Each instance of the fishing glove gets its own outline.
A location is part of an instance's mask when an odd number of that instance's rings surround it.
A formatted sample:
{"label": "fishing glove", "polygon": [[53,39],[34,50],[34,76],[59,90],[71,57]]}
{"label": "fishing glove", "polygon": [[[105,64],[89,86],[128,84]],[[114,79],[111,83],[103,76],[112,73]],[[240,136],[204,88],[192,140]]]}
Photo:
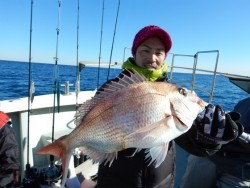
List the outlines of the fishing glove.
{"label": "fishing glove", "polygon": [[236,112],[225,113],[225,112],[222,107],[218,105],[216,106],[210,104],[205,108],[205,113],[203,118],[199,117],[195,120],[194,125],[193,125],[197,132],[196,137],[196,138],[200,143],[204,144],[213,145],[217,145],[226,144],[234,140],[239,137],[242,133],[243,131],[243,127],[240,123],[236,122],[236,121],[240,119],[240,114]]}

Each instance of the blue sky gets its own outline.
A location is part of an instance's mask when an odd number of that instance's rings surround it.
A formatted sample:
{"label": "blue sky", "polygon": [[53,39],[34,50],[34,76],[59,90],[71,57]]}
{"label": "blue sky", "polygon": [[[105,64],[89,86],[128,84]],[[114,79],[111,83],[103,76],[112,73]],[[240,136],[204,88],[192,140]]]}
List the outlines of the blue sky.
{"label": "blue sky", "polygon": [[[207,1],[193,0],[121,0],[120,8],[113,50],[112,62],[122,62],[124,49],[126,47],[131,47],[134,36],[138,30],[147,25],[157,25],[167,30],[171,36],[173,41],[173,45],[171,52],[179,54],[185,54],[194,55],[197,51],[220,50],[218,71],[222,72],[250,76],[250,0],[211,0]],[[29,55],[30,13],[31,0],[0,0],[0,21],[1,25],[0,34],[0,59],[7,60],[28,61]],[[32,61],[37,62],[54,63],[54,59],[56,52],[56,33],[58,14],[58,0],[34,0],[33,9],[32,52]],[[98,62],[100,41],[102,8],[103,0],[80,0],[79,48],[79,61],[93,61]],[[77,0],[61,0],[59,33],[58,64],[63,64],[76,65],[76,60]],[[109,62],[115,24],[115,20],[117,12],[118,0],[105,0],[102,48],[102,62]],[[201,64],[205,66],[214,65],[214,61],[204,60]],[[126,57],[131,55],[130,50],[126,50]],[[181,63],[186,63],[188,60],[183,59]],[[210,57],[207,59],[214,59],[214,57]],[[171,61],[167,59],[169,65]]]}

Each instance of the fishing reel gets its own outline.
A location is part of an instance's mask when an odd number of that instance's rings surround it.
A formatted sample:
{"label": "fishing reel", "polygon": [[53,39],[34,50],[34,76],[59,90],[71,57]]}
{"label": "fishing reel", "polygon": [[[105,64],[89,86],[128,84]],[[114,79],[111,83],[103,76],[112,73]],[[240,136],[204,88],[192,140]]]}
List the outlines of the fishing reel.
{"label": "fishing reel", "polygon": [[[50,160],[50,165],[46,167],[40,167],[42,168],[34,167],[30,167],[27,163],[26,168],[26,176],[23,180],[23,188],[40,188],[40,185],[47,185],[51,186],[52,185],[56,185],[60,186],[60,185],[62,178],[62,165],[61,161],[56,161],[54,162],[53,163],[54,159],[51,155],[52,158]],[[87,157],[79,150],[77,148],[73,154],[74,162],[74,167],[76,167],[83,163],[83,162],[87,160]],[[67,177],[70,177],[70,168],[67,175]]]}
{"label": "fishing reel", "polygon": [[47,167],[39,168],[36,167],[26,168],[26,176],[23,180],[23,187],[26,188],[40,188],[40,185],[50,185],[48,186],[55,185],[60,185],[61,180],[62,176],[62,166],[60,162],[56,160],[55,164],[52,164]]}
{"label": "fishing reel", "polygon": [[76,148],[73,153],[74,163],[74,167],[76,167],[80,165],[88,159],[86,155],[84,155],[82,151],[78,148]]}

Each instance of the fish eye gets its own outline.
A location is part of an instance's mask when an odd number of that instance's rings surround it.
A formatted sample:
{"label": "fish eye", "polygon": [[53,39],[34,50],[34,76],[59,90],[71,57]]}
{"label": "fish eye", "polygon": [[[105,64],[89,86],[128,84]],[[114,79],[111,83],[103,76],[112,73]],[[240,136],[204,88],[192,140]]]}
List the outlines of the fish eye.
{"label": "fish eye", "polygon": [[187,91],[183,88],[179,87],[181,88],[178,88],[179,93],[183,95],[183,96],[187,96]]}

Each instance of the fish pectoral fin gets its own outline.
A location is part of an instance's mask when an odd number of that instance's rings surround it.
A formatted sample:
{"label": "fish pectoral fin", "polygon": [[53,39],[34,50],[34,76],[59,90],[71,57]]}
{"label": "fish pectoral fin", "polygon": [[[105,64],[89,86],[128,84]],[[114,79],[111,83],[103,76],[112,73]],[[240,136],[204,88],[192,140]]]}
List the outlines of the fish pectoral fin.
{"label": "fish pectoral fin", "polygon": [[147,152],[146,156],[146,160],[150,160],[150,161],[148,165],[148,166],[152,164],[152,163],[154,164],[156,168],[163,162],[166,156],[168,151],[169,143],[167,142],[168,143],[164,144],[151,148],[147,149],[146,152]]}
{"label": "fish pectoral fin", "polygon": [[146,136],[143,138],[150,136],[148,137],[152,137],[156,139],[158,139],[155,137],[158,137],[159,133],[162,133],[162,131],[166,131],[168,129],[167,124],[167,119],[169,118],[165,118],[161,120],[152,124],[141,128],[137,130],[126,136],[125,135],[125,139],[128,139],[136,135],[140,134],[144,134]]}

